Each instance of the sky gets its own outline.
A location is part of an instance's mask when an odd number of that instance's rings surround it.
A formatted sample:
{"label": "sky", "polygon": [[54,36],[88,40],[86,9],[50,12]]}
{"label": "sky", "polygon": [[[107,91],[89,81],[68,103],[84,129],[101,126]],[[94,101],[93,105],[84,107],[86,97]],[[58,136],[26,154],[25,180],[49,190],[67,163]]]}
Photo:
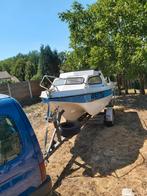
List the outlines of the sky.
{"label": "sky", "polygon": [[[58,16],[58,13],[65,11],[70,8],[74,0],[0,0],[0,60],[6,59],[6,58],[14,56],[19,53],[25,54],[33,50],[39,50],[41,44],[50,45],[51,49],[55,49],[59,51],[64,51],[69,49],[69,34],[68,25],[60,20]],[[85,6],[92,3],[96,2],[96,0],[77,0]]]}

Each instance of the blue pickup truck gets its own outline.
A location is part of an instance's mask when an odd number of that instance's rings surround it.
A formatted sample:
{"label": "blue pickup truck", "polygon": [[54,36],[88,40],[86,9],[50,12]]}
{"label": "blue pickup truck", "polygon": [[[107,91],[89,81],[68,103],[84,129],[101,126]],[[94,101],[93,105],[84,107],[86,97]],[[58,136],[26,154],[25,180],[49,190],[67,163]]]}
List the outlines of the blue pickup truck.
{"label": "blue pickup truck", "polygon": [[0,94],[0,196],[8,196],[25,195],[23,196],[32,195],[36,195],[40,196],[46,195],[50,195],[51,191],[51,181],[50,177],[46,175],[46,171],[43,158],[38,141],[30,123],[18,102],[14,99],[8,96]]}

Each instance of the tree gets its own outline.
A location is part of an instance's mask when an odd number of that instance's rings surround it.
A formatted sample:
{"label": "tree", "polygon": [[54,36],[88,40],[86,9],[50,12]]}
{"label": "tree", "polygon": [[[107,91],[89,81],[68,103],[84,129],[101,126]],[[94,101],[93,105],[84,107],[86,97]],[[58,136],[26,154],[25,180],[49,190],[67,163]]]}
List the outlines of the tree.
{"label": "tree", "polygon": [[57,76],[59,73],[59,69],[60,59],[59,59],[57,51],[52,51],[48,45],[47,46],[43,46],[43,44],[40,49],[40,53],[39,66],[39,70],[41,74],[41,76],[46,75],[44,74],[51,75]]}
{"label": "tree", "polygon": [[34,65],[34,70],[33,74],[34,76],[37,72],[39,63],[39,56],[40,56],[39,52],[34,50],[34,51],[29,52],[27,56],[29,62]]}
{"label": "tree", "polygon": [[[72,58],[72,63],[77,65],[78,69],[88,68],[100,69],[108,75],[117,74],[118,82],[118,87],[120,88],[119,80],[120,76],[124,78],[126,86],[126,93],[127,91],[127,79],[136,77],[140,78],[144,78],[145,69],[146,65],[145,56],[146,52],[145,52],[147,36],[147,25],[146,20],[147,2],[139,0],[129,1],[131,0],[99,0],[94,4],[90,6],[85,9],[82,5],[76,2],[73,3],[71,10],[59,14],[60,20],[67,22],[70,30],[70,45],[73,49],[70,55],[67,56],[67,61],[66,62],[70,64]],[[143,89],[143,81],[139,80],[142,82],[142,87]],[[142,91],[141,89],[141,93],[145,93]]]}
{"label": "tree", "polygon": [[41,79],[44,74],[55,75],[53,76],[58,76],[59,72],[59,65],[60,67],[64,60],[64,53],[61,52],[60,56],[56,50],[52,51],[48,45],[46,46],[41,45],[40,52],[36,51],[32,51],[27,54],[22,54],[20,53],[13,57],[0,61],[0,71],[7,71],[11,74],[16,76],[17,77],[21,80],[34,80]]}
{"label": "tree", "polygon": [[[85,65],[87,67],[89,67],[88,59],[89,55],[89,50],[90,48],[88,44],[88,40],[91,40],[91,36],[90,36],[87,41],[87,37],[85,40],[85,35],[87,34],[88,36],[88,32],[90,29],[92,20],[89,11],[85,10],[83,6],[79,3],[78,2],[74,2],[71,9],[66,12],[60,13],[59,16],[61,20],[67,22],[70,32],[70,47],[74,49],[73,50],[70,54],[70,51],[67,55],[67,61],[65,61],[65,64],[68,63],[68,66],[70,66],[76,69],[78,69],[79,66],[81,70],[82,69],[85,69]],[[90,28],[87,31],[88,24]]]}
{"label": "tree", "polygon": [[66,59],[67,52],[61,51],[63,52],[59,52],[58,55],[58,57],[60,61],[60,65],[65,64],[63,63],[67,60]]}
{"label": "tree", "polygon": [[12,71],[15,76],[21,81],[25,81],[25,74],[26,62],[22,57],[20,60],[19,58],[16,62],[15,66],[14,66]]}
{"label": "tree", "polygon": [[33,76],[37,73],[36,70],[36,68],[35,63],[34,65],[31,61],[27,61],[26,63],[25,70],[25,80],[31,80]]}
{"label": "tree", "polygon": [[13,57],[0,61],[0,71],[6,71],[11,74],[12,68],[15,63],[15,57]]}
{"label": "tree", "polygon": [[59,74],[59,70],[60,72],[59,67],[61,63],[60,59],[58,55],[58,53],[55,49],[53,52],[52,50],[52,59],[51,57],[52,64],[53,74],[56,76],[60,75]]}

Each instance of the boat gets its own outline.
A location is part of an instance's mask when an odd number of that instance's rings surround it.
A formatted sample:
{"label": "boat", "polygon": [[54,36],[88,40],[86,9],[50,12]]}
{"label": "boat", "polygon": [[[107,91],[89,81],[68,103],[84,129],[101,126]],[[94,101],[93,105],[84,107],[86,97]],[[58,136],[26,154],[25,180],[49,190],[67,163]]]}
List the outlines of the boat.
{"label": "boat", "polygon": [[[58,78],[56,78],[52,79],[52,77],[45,75],[42,80],[40,84],[41,87],[45,88],[45,90],[41,92],[41,98],[44,103],[48,103],[50,108],[51,112],[56,110],[57,108],[61,111],[63,110],[64,111],[63,115],[67,122],[68,121],[75,121],[83,115],[83,114],[88,113],[88,114],[93,116],[101,112],[109,103],[112,99],[113,93],[113,86],[108,84],[107,83],[101,71],[90,70],[86,70],[84,71],[78,71],[63,73],[62,72]],[[50,83],[51,83],[49,88],[45,87],[43,83],[46,78]]]}

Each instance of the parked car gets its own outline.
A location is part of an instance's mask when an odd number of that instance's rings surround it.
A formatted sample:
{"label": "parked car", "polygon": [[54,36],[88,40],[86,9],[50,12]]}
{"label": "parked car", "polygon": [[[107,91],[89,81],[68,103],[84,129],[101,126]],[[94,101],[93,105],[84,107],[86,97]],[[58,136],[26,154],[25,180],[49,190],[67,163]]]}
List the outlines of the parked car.
{"label": "parked car", "polygon": [[46,171],[44,162],[41,150],[35,134],[33,129],[29,121],[18,102],[14,99],[8,96],[0,94],[0,196],[10,196],[25,195],[23,196],[32,195],[50,195],[51,191],[51,181],[50,177],[46,175]]}

